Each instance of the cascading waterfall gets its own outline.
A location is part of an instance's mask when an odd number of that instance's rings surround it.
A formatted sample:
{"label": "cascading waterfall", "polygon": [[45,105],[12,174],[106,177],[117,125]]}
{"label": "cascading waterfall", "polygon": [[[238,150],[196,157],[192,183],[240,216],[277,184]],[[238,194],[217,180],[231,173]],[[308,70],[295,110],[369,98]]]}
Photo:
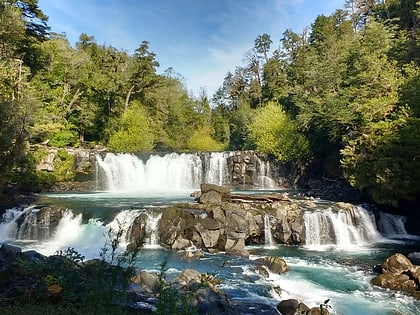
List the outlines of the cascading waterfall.
{"label": "cascading waterfall", "polygon": [[148,248],[155,248],[160,247],[159,242],[158,228],[158,224],[162,216],[162,212],[150,211],[146,211],[147,220],[145,226],[146,224],[146,232],[145,247]]}
{"label": "cascading waterfall", "polygon": [[379,212],[378,225],[378,229],[387,237],[407,237],[408,234],[405,228],[406,217],[402,216],[389,214],[387,213]]}
{"label": "cascading waterfall", "polygon": [[351,209],[342,209],[336,211],[330,208],[319,211],[306,211],[304,215],[306,246],[332,245],[341,248],[348,248],[357,245],[364,245],[374,243],[382,239],[376,227],[374,216],[361,206],[355,206]]}
{"label": "cascading waterfall", "polygon": [[268,160],[264,161],[258,158],[257,161],[258,173],[257,171],[258,181],[258,187],[262,189],[274,189],[278,188],[278,186],[275,182],[270,176],[271,169],[270,168],[270,163]]}
{"label": "cascading waterfall", "polygon": [[0,239],[13,239],[26,240],[47,239],[49,236],[49,225],[37,222],[37,218],[36,213],[40,210],[34,206],[30,206],[23,209],[14,208],[6,210],[2,218],[0,225]]}
{"label": "cascading waterfall", "polygon": [[151,155],[145,162],[133,154],[118,154],[108,153],[103,159],[97,155],[98,175],[100,189],[116,192],[121,191],[125,192],[148,191],[172,191],[192,189],[199,187],[202,177],[202,162],[198,155],[190,154],[181,154],[173,153],[162,156],[155,155]]}
{"label": "cascading waterfall", "polygon": [[269,214],[264,214],[263,218],[264,222],[264,229],[265,245],[269,247],[271,247],[275,244],[274,243],[271,230],[270,218]]}
{"label": "cascading waterfall", "polygon": [[143,159],[133,154],[120,154],[108,153],[105,157],[97,156],[97,176],[98,190],[103,190],[113,192],[167,192],[191,190],[198,189],[201,183],[205,182],[220,185],[229,185],[231,181],[230,174],[227,163],[227,158],[233,154],[232,152],[213,152],[209,153],[172,153],[161,156],[157,155],[151,155]]}
{"label": "cascading waterfall", "polygon": [[203,155],[204,165],[204,182],[210,183],[218,185],[222,185],[229,184],[231,181],[227,163],[227,158],[232,155],[232,152],[211,152]]}

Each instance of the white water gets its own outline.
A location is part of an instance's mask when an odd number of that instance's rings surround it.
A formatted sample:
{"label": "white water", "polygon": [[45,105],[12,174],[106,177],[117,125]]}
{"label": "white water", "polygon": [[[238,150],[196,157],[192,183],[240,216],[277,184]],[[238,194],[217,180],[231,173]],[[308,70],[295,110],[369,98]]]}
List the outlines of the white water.
{"label": "white water", "polygon": [[267,159],[267,161],[263,161],[259,159],[257,159],[258,166],[258,170],[257,174],[258,178],[258,186],[262,189],[275,189],[279,188],[275,181],[271,178],[270,174],[271,172],[270,163]]}
{"label": "white water", "polygon": [[[359,206],[350,211],[346,210],[333,211],[332,209],[321,210],[326,213],[322,216],[315,211],[306,213],[305,219],[322,222],[327,221],[340,226],[336,229],[321,222],[313,226],[313,230],[318,229],[318,238],[324,240],[319,235],[324,228],[335,234],[330,239],[338,240],[345,251],[334,250],[314,253],[304,248],[277,245],[272,248],[263,246],[264,254],[284,257],[291,271],[281,275],[271,274],[268,280],[257,274],[255,265],[244,259],[237,257],[228,257],[223,254],[206,254],[202,259],[189,261],[169,259],[170,268],[168,272],[178,273],[186,267],[223,276],[222,288],[227,290],[236,299],[249,299],[275,305],[281,299],[296,298],[301,300],[311,307],[317,305],[330,298],[334,314],[356,315],[361,314],[377,315],[388,314],[419,314],[419,308],[410,296],[394,291],[387,291],[371,286],[370,281],[373,276],[369,269],[371,256],[377,254],[382,249],[374,247],[362,247],[367,243],[373,244],[377,236],[376,228],[368,211]],[[158,223],[160,208],[156,212],[136,206],[139,200],[124,199],[124,203],[130,201],[135,209],[121,210],[106,224],[98,219],[83,220],[83,215],[69,211],[65,214],[52,238],[46,241],[26,243],[17,242],[26,249],[34,249],[45,255],[51,255],[60,250],[64,250],[68,247],[74,248],[87,259],[97,257],[105,243],[108,230],[122,228],[126,230],[141,213],[147,215],[146,230],[150,237],[146,244],[152,245],[158,239],[153,235],[154,225]],[[19,234],[17,229],[16,218],[35,209],[33,208],[7,210],[0,228],[0,242],[6,238],[13,239]],[[160,264],[170,252],[158,249],[143,251],[140,256],[139,268],[158,271]],[[89,200],[101,210],[110,200],[95,199],[93,195],[85,194],[83,201]],[[358,268],[357,263],[367,257],[367,265]],[[276,286],[282,289],[279,295],[269,288]],[[78,198],[76,194],[70,194],[72,200]],[[331,241],[324,242],[319,241],[323,244],[336,244]],[[121,235],[123,244],[128,236]],[[180,254],[172,253],[172,258]],[[87,207],[85,202],[81,208]],[[335,258],[340,252],[342,256]],[[398,222],[401,218],[395,218]]]}
{"label": "white water", "polygon": [[162,216],[162,212],[146,211],[147,220],[146,225],[146,233],[145,248],[158,248],[160,247],[159,243],[158,226],[160,220]]}
{"label": "white water", "polygon": [[264,214],[263,218],[264,222],[264,229],[265,245],[269,247],[273,247],[274,243],[271,230],[270,218],[269,214]]}
{"label": "white water", "polygon": [[[213,152],[209,153],[172,153],[161,156],[157,155],[152,155],[143,159],[133,154],[121,154],[107,153],[104,158],[97,154],[97,177],[98,189],[110,192],[163,192],[168,193],[179,191],[189,191],[199,189],[200,184],[204,182],[219,185],[231,185],[231,171],[228,167],[228,158],[234,154],[234,152]],[[264,162],[259,159],[255,176],[257,180],[255,184],[259,189],[274,189],[277,187],[274,180],[270,178],[270,165],[268,161]]]}
{"label": "white water", "polygon": [[379,230],[387,237],[404,237],[408,234],[405,228],[406,217],[402,216],[388,214],[386,213],[381,212],[379,213],[378,226]]}
{"label": "white water", "polygon": [[356,246],[360,246],[372,244],[382,239],[376,227],[374,216],[361,206],[355,206],[350,210],[339,210],[335,211],[330,208],[318,211],[306,211],[304,214],[306,246],[314,248],[318,248],[332,246],[342,249],[350,249]]}

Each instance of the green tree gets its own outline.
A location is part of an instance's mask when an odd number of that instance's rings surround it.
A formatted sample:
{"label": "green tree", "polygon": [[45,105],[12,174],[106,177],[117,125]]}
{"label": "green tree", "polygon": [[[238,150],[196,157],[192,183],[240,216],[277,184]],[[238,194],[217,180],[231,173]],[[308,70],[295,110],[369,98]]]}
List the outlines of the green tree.
{"label": "green tree", "polygon": [[253,120],[248,129],[252,139],[255,143],[257,150],[263,153],[275,156],[278,160],[286,162],[291,161],[303,161],[309,158],[309,144],[305,137],[299,133],[295,125],[278,103],[270,102],[265,106],[258,110]]}
{"label": "green tree", "polygon": [[218,142],[212,138],[212,131],[209,126],[204,126],[199,129],[195,131],[188,141],[188,148],[193,151],[222,151],[224,148],[223,144]]}
{"label": "green tree", "polygon": [[2,1],[0,4],[0,118],[0,191],[4,188],[8,182],[12,174],[13,169],[19,165],[24,158],[27,150],[27,132],[28,126],[31,122],[31,113],[30,108],[36,104],[34,95],[28,82],[30,71],[29,67],[25,64],[25,60],[22,55],[22,44],[26,39],[27,36],[26,31],[28,26],[22,16],[22,9],[17,6],[17,3]]}
{"label": "green tree", "polygon": [[133,101],[130,105],[129,109],[122,115],[118,123],[120,127],[118,131],[112,134],[107,145],[111,150],[119,152],[150,152],[153,147],[153,134],[150,128],[147,113],[142,105],[138,101]]}

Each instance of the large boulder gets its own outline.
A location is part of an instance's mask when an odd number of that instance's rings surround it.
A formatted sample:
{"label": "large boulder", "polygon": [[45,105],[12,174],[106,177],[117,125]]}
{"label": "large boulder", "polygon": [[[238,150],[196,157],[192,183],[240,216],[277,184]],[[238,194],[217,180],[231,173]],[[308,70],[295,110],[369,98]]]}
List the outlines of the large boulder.
{"label": "large boulder", "polygon": [[229,201],[230,199],[230,188],[213,184],[206,183],[202,183],[200,186],[201,192],[200,197],[199,195],[198,201],[205,204],[220,203],[223,201]]}
{"label": "large boulder", "polygon": [[277,274],[281,274],[286,272],[289,270],[287,264],[284,259],[281,258],[276,256],[268,256],[263,258],[257,259],[257,263],[258,262],[264,265],[272,272]]}
{"label": "large boulder", "polygon": [[379,275],[372,279],[372,284],[378,286],[385,288],[397,290],[408,291],[412,291],[416,289],[416,284],[413,279],[412,281],[408,275],[404,274],[395,275],[387,273],[384,273]]}
{"label": "large boulder", "polygon": [[283,315],[307,314],[310,310],[309,307],[295,299],[289,299],[287,300],[282,300],[277,306],[277,310]]}
{"label": "large boulder", "polygon": [[402,254],[398,253],[395,254],[386,259],[382,265],[382,269],[384,273],[395,275],[399,275],[410,270],[413,266],[411,262],[407,257]]}
{"label": "large boulder", "polygon": [[168,247],[175,250],[184,249],[191,246],[191,241],[186,237],[186,233],[187,227],[190,223],[189,222],[195,218],[193,213],[180,208],[174,207],[169,207],[164,210],[162,214],[161,220],[159,221],[158,230],[160,238],[160,242],[164,247]]}
{"label": "large boulder", "polygon": [[414,265],[412,263],[407,257],[400,253],[396,253],[385,260],[380,269],[382,273],[373,278],[370,282],[374,285],[389,289],[398,290],[412,293],[415,298],[420,297],[419,290],[420,292],[420,266]]}

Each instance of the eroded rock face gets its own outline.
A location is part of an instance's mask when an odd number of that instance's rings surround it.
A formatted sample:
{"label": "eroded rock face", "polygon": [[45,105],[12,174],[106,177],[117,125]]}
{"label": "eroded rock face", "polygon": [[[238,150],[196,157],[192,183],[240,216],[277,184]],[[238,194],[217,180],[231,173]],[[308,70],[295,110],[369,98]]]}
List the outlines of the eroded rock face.
{"label": "eroded rock face", "polygon": [[372,279],[372,284],[381,287],[390,289],[404,291],[410,293],[417,299],[420,297],[420,266],[414,265],[412,263],[407,257],[400,253],[396,253],[385,260],[381,267],[381,271],[382,273]]}
{"label": "eroded rock face", "polygon": [[[159,226],[160,241],[163,246],[173,249],[184,249],[192,245],[210,251],[225,251],[236,255],[249,256],[244,245],[253,244],[265,244],[265,229],[269,228],[276,243],[289,244],[300,244],[303,240],[303,208],[295,204],[285,196],[281,194],[264,195],[260,196],[238,195],[231,195],[230,190],[226,187],[208,184],[203,184],[198,203],[181,204],[170,207],[164,210]],[[264,226],[264,216],[269,216],[269,226]],[[211,196],[209,195],[200,202],[204,195],[211,192]]]}

